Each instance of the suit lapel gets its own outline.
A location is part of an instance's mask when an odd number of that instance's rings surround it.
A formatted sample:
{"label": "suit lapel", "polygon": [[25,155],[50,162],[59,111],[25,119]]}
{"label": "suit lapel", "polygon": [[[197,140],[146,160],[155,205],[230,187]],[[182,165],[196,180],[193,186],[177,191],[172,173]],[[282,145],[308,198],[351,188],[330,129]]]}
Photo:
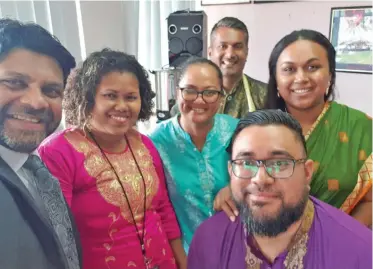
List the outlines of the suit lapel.
{"label": "suit lapel", "polygon": [[0,180],[10,192],[21,213],[39,239],[48,258],[58,267],[55,268],[65,268],[65,261],[61,258],[64,252],[60,248],[59,241],[48,216],[46,210],[39,208],[35,200],[27,189],[24,184],[18,176],[1,157],[0,160]]}
{"label": "suit lapel", "polygon": [[22,197],[31,207],[44,223],[53,231],[48,215],[47,216],[46,211],[38,207],[37,204],[32,196],[22,181],[19,177],[9,166],[1,157],[0,159],[0,175],[4,175],[1,178],[2,181],[3,179],[3,183],[12,189],[18,192]]}

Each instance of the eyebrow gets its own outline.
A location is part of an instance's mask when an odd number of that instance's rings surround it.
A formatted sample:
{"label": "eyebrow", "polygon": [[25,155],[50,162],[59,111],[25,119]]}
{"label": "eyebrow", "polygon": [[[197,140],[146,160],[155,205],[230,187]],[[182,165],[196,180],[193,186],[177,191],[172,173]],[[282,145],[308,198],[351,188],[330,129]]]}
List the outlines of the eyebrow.
{"label": "eyebrow", "polygon": [[[291,159],[295,159],[291,154],[286,151],[282,150],[273,150],[275,151],[271,151],[269,155],[272,157],[286,157]],[[256,154],[254,152],[246,151],[242,151],[244,152],[239,152],[236,156],[237,159],[240,158],[248,157],[251,158],[255,156]]]}
{"label": "eyebrow", "polygon": [[22,78],[28,80],[30,80],[30,76],[26,75],[25,74],[13,71],[6,71],[5,70],[4,75],[9,76],[17,77]]}
{"label": "eyebrow", "polygon": [[[316,57],[315,57],[313,58],[312,58],[306,61],[306,64],[308,64],[314,61],[319,61],[320,59]],[[290,61],[286,61],[282,63],[282,65],[287,64],[292,64],[294,63]]]}
{"label": "eyebrow", "polygon": [[[7,71],[3,74],[6,76],[10,76],[24,79],[25,80],[30,81],[31,79],[31,77],[25,74],[13,71]],[[47,86],[48,87],[53,87],[61,89],[62,88],[63,90],[64,86],[65,85],[57,82],[45,81],[44,80],[43,87]]]}
{"label": "eyebrow", "polygon": [[[114,93],[118,94],[120,91],[110,88],[105,88],[101,90],[105,93]],[[125,93],[126,95],[133,94],[141,94],[135,91],[130,91]]]}
{"label": "eyebrow", "polygon": [[[200,88],[194,85],[188,84],[187,84],[183,86],[180,86],[179,84],[179,88],[191,88],[197,90]],[[203,90],[219,90],[220,92],[220,87],[216,87],[212,85],[206,87],[204,87]]]}

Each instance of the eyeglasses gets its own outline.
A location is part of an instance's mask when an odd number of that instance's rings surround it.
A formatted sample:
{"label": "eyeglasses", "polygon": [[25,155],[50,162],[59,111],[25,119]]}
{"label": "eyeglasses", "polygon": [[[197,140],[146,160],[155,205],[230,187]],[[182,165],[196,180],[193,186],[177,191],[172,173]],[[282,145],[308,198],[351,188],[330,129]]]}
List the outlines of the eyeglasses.
{"label": "eyeglasses", "polygon": [[232,166],[232,170],[234,175],[239,178],[246,179],[250,179],[255,177],[262,163],[268,175],[273,178],[280,179],[288,178],[292,176],[294,172],[295,165],[298,163],[304,163],[307,159],[297,159],[299,160],[291,159],[276,159],[260,160],[240,159],[235,160],[231,160],[230,162]]}
{"label": "eyeglasses", "polygon": [[190,102],[194,101],[199,97],[197,96],[201,95],[203,100],[207,103],[215,103],[218,99],[220,96],[224,96],[224,92],[220,90],[215,90],[209,89],[201,91],[198,91],[194,89],[188,88],[180,88],[181,94],[182,94],[182,98],[186,101],[190,101]]}

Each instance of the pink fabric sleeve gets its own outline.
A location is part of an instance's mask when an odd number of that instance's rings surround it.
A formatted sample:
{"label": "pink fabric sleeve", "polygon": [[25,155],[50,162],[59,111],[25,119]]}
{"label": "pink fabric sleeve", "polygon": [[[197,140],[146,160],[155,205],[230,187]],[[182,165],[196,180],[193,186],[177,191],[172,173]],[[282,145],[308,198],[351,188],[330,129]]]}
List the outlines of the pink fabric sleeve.
{"label": "pink fabric sleeve", "polygon": [[160,181],[159,193],[159,197],[158,201],[156,205],[156,211],[160,214],[162,221],[163,227],[168,239],[171,240],[176,239],[181,237],[179,226],[177,221],[175,213],[169,198],[165,180],[164,170],[163,169],[163,165],[159,154],[152,141],[147,137],[141,134],[143,143],[147,147],[149,151],[152,156],[154,165]]}
{"label": "pink fabric sleeve", "polygon": [[74,176],[74,167],[72,167],[74,162],[74,158],[69,154],[72,150],[66,142],[65,137],[64,139],[63,134],[59,134],[59,135],[51,137],[46,141],[38,148],[38,152],[42,160],[50,172],[54,176],[59,180],[61,189],[64,196],[68,205],[71,207],[72,198],[73,194]]}

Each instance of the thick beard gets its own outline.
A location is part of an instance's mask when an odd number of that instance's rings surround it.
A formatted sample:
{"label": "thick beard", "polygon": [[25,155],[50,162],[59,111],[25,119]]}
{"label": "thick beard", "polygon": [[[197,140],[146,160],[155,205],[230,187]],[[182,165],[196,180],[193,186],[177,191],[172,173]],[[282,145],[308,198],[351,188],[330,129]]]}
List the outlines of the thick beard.
{"label": "thick beard", "polygon": [[18,152],[26,153],[30,153],[34,151],[47,136],[46,131],[41,131],[37,132],[33,131],[8,131],[4,130],[4,126],[0,126],[0,144],[9,149]]}
{"label": "thick beard", "polygon": [[23,109],[26,111],[26,114],[36,114],[45,120],[45,129],[42,131],[14,130],[10,128],[6,128],[5,126],[7,110],[9,109],[10,105],[6,105],[0,109],[0,145],[17,152],[30,153],[34,151],[46,137],[53,133],[59,126],[59,122],[55,122],[54,117],[52,111],[37,111],[30,108]]}
{"label": "thick beard", "polygon": [[277,215],[270,218],[265,218],[261,220],[256,220],[252,213],[252,210],[248,207],[246,203],[240,205],[240,212],[241,220],[246,224],[249,234],[254,234],[258,236],[275,237],[280,234],[288,230],[289,227],[301,218],[305,209],[308,199],[308,191],[306,188],[301,200],[295,206],[289,207],[282,205],[280,211]]}

